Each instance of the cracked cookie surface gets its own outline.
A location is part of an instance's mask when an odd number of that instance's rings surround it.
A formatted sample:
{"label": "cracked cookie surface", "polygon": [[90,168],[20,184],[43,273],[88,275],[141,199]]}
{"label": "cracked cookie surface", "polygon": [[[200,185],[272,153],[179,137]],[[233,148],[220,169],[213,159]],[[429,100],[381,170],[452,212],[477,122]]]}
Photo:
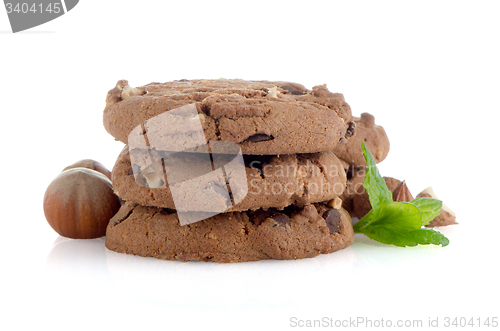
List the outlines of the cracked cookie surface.
{"label": "cracked cookie surface", "polygon": [[141,206],[133,203],[126,203],[111,220],[107,229],[106,248],[121,253],[155,257],[160,259],[185,261],[196,260],[219,262],[233,262],[254,261],[268,259],[297,259],[314,257],[320,254],[327,254],[348,247],[355,239],[349,215],[344,209],[334,209],[324,204],[312,204],[301,207],[292,206],[283,211],[278,211],[273,209],[250,212],[234,212],[217,215],[199,222],[184,226],[180,226],[176,215],[172,210]]}
{"label": "cracked cookie surface", "polygon": [[218,80],[184,80],[165,83],[152,83],[141,87],[133,88],[124,80],[118,82],[115,88],[108,92],[103,119],[106,130],[117,140],[127,143],[129,133],[139,125],[165,112],[190,104],[195,104],[199,114],[203,115],[202,124],[206,140],[211,141],[223,140],[238,143],[244,154],[283,154],[312,153],[331,150],[350,139],[356,131],[350,108],[342,94],[329,92],[325,85],[315,86],[310,90],[299,84],[283,82],[232,80],[220,79]]}
{"label": "cracked cookie surface", "polygon": [[[170,161],[158,150],[132,150],[135,160],[150,158],[163,161],[157,163],[159,168],[154,171],[161,176],[152,178],[149,165],[146,170],[135,164],[131,164],[130,149],[126,146],[120,154],[112,171],[112,180],[115,193],[125,201],[135,202],[142,205],[176,209],[171,191],[175,189],[177,194],[182,190],[181,185],[186,178],[191,178],[189,190],[196,189],[200,194],[193,198],[190,207],[194,210],[207,212],[220,211],[236,211],[253,210],[261,208],[283,208],[292,204],[301,205],[317,202],[330,200],[340,196],[344,191],[347,179],[342,163],[333,153],[327,152],[273,156],[266,156],[244,155],[246,177],[234,179],[246,181],[238,187],[247,187],[248,191],[241,201],[229,209],[225,208],[228,202],[224,195],[212,194],[203,194],[210,190],[224,193],[225,183],[196,181],[197,178],[202,178],[207,169],[203,167],[203,155],[191,154],[187,156],[189,162],[174,168],[177,170],[165,176],[163,167]],[[232,196],[237,196],[239,192],[234,190],[235,186],[231,186]],[[231,179],[231,172],[226,171],[227,176]],[[142,164],[151,164],[147,160]],[[187,191],[183,195],[190,196]]]}

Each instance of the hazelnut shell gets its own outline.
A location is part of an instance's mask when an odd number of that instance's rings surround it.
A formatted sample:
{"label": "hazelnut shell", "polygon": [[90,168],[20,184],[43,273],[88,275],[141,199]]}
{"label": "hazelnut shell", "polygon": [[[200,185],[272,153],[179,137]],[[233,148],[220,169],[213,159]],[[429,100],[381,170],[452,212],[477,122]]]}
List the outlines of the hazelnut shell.
{"label": "hazelnut shell", "polygon": [[43,204],[45,216],[49,224],[59,235],[75,239],[88,239],[101,237],[105,235],[108,222],[116,213],[119,209],[121,204],[119,199],[113,192],[111,181],[104,175],[97,171],[80,167],[66,170],[59,174],[49,185],[45,193]]}
{"label": "hazelnut shell", "polygon": [[71,165],[63,169],[63,171],[69,170],[70,169],[77,168],[81,167],[97,171],[103,174],[111,180],[111,172],[103,165],[101,163],[91,159],[85,159],[78,161]]}

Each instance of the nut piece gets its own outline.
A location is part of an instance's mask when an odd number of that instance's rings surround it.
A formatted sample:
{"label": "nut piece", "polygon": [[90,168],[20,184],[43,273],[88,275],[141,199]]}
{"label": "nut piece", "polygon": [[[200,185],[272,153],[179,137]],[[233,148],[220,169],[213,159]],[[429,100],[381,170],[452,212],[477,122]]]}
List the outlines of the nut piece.
{"label": "nut piece", "polygon": [[97,171],[103,174],[110,179],[111,179],[111,173],[105,166],[98,162],[94,160],[90,159],[85,159],[78,161],[71,165],[63,169],[63,171],[69,170],[70,169],[77,168],[81,167]]}
{"label": "nut piece", "polygon": [[408,188],[404,180],[396,187],[396,188],[393,192],[393,201],[402,202],[409,202],[414,199]]}
{"label": "nut piece", "polygon": [[335,209],[340,209],[342,206],[342,201],[341,199],[337,197],[337,198],[331,200],[326,204],[329,206]]}
{"label": "nut piece", "polygon": [[147,94],[146,87],[138,88],[134,88],[130,87],[127,80],[119,80],[114,88],[109,91],[106,98],[106,109],[113,105],[132,96],[137,96]]}
{"label": "nut piece", "polygon": [[145,90],[136,88],[133,88],[128,85],[125,85],[122,90],[121,93],[121,99],[124,100],[128,98],[133,96],[137,96],[145,94]]}
{"label": "nut piece", "polygon": [[85,168],[74,168],[64,171],[55,178],[49,185],[45,193],[44,198],[43,205],[45,216],[50,226],[61,236],[77,239],[86,239],[97,238],[105,235],[107,226],[109,221],[116,213],[119,209],[121,205],[119,198],[114,194],[111,182],[108,178],[99,172]]}
{"label": "nut piece", "polygon": [[201,113],[200,113],[196,115],[192,116],[194,117],[189,118],[194,121],[199,120],[203,125],[205,122],[205,115]]}
{"label": "nut piece", "polygon": [[[454,212],[447,206],[443,203],[441,211],[441,214],[434,218],[426,227],[432,227],[445,226],[455,224],[457,224],[456,220],[456,216]],[[422,198],[424,197],[438,199],[432,188],[430,186],[416,196],[418,198]]]}
{"label": "nut piece", "polygon": [[278,95],[282,93],[277,89],[279,88],[275,86],[275,87],[269,89],[268,92],[267,97],[272,98],[277,98]]}
{"label": "nut piece", "polygon": [[164,182],[157,173],[155,169],[151,166],[146,167],[141,173],[144,177],[146,180],[148,187],[152,189],[160,188],[165,187],[165,183]]}

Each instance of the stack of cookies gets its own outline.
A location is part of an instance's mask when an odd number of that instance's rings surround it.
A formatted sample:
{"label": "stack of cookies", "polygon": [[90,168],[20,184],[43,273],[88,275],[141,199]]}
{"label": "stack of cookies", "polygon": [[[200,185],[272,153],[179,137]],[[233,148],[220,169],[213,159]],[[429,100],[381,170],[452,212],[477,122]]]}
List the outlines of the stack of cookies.
{"label": "stack of cookies", "polygon": [[127,81],[119,81],[114,89],[108,92],[104,114],[104,126],[112,136],[126,144],[118,158],[112,172],[112,180],[115,193],[126,202],[107,226],[106,248],[118,252],[181,261],[198,260],[220,262],[255,261],[265,259],[300,259],[330,253],[350,245],[354,239],[350,215],[353,193],[348,182],[352,172],[366,166],[361,150],[362,140],[380,162],[388,154],[389,142],[383,129],[375,124],[372,116],[366,113],[357,118],[352,116],[350,108],[341,94],[329,92],[325,85],[308,90],[300,84],[281,82],[230,80],[215,80],[183,80],[166,83],[153,83],[137,88],[130,87]]}

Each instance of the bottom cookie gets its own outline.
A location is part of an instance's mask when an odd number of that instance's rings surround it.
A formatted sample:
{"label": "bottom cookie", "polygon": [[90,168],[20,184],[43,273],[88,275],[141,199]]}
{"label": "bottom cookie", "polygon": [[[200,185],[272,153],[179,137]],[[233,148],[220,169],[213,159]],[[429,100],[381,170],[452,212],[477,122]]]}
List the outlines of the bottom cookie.
{"label": "bottom cookie", "polygon": [[320,254],[327,254],[348,247],[354,240],[354,235],[349,214],[343,209],[339,207],[340,203],[333,203],[338,210],[323,203],[311,204],[301,207],[290,206],[280,211],[273,209],[219,214],[199,222],[183,226],[180,225],[176,214],[173,210],[151,207],[147,207],[132,203],[125,203],[109,223],[106,236],[106,248],[117,252],[157,258],[161,259],[186,261],[197,260],[219,262],[239,262],[269,259],[298,259],[315,257]]}

